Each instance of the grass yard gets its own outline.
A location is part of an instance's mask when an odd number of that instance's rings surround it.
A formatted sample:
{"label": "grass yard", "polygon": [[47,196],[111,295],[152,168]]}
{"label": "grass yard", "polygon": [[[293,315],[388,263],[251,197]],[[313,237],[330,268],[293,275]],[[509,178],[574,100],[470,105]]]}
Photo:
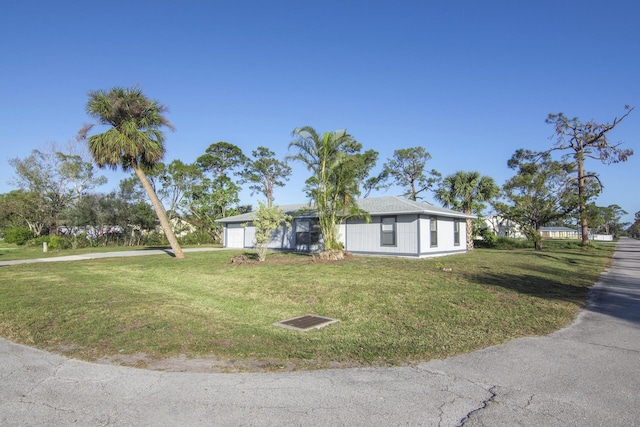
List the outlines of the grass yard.
{"label": "grass yard", "polygon": [[[588,290],[609,263],[614,245],[595,245],[585,248],[570,244],[545,242],[545,250],[537,253],[530,249],[494,250],[480,249],[468,254],[422,260],[374,257],[351,257],[341,262],[313,262],[309,256],[279,253],[270,255],[265,263],[231,264],[231,257],[244,251],[190,252],[185,260],[156,256],[18,265],[0,268],[0,337],[83,360],[108,360],[140,367],[152,367],[155,362],[175,357],[206,358],[222,370],[301,369],[352,366],[408,364],[468,352],[524,336],[548,334],[570,323],[586,302]],[[300,332],[274,327],[272,323],[308,313],[337,318],[340,322],[315,331]]]}

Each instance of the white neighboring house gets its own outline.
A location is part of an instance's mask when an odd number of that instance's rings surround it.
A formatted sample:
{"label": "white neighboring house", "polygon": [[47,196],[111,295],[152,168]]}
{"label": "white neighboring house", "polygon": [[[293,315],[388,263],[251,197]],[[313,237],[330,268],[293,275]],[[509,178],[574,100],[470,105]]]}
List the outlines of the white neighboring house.
{"label": "white neighboring house", "polygon": [[543,239],[579,239],[580,237],[578,230],[567,227],[559,226],[554,227],[540,227],[540,234]]}
{"label": "white neighboring house", "polygon": [[[577,230],[569,227],[541,227],[541,235],[543,238],[554,239],[581,239],[581,230]],[[602,241],[613,241],[615,236],[608,234],[595,234],[590,231],[588,237],[589,240]]]}
{"label": "white neighboring house", "polygon": [[485,223],[489,229],[497,236],[502,237],[506,237],[518,239],[522,239],[526,238],[519,225],[512,221],[501,216],[497,215],[492,215],[494,216],[489,216],[484,219]]}
{"label": "white neighboring house", "polygon": [[[360,218],[350,219],[340,225],[339,238],[347,251],[356,254],[364,254],[421,257],[436,256],[466,252],[466,219],[475,217],[463,213],[435,206],[428,203],[412,201],[402,197],[388,196],[386,197],[358,199],[357,203],[359,207],[370,214],[370,222]],[[272,239],[267,246],[271,249],[305,252],[315,252],[322,249],[322,237],[319,230],[317,213],[307,204],[279,206],[284,212],[294,217],[290,227],[282,226],[273,232]],[[252,224],[252,212],[216,220],[224,225],[224,248],[254,248],[255,228]]]}

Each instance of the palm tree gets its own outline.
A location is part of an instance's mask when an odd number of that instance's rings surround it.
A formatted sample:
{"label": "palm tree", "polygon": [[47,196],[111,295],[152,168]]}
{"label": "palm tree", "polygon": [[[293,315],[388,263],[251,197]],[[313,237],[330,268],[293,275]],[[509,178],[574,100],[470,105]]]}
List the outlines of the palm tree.
{"label": "palm tree", "polygon": [[[454,174],[445,177],[435,195],[436,199],[440,201],[445,207],[460,210],[469,215],[474,211],[481,211],[484,206],[482,202],[487,201],[498,195],[499,189],[492,178],[487,176],[481,176],[479,172],[469,172],[459,171]],[[467,250],[474,250],[473,241],[473,237],[472,222],[471,218],[466,218]]]}
{"label": "palm tree", "polygon": [[[184,258],[184,254],[170,226],[166,212],[144,172],[163,159],[165,153],[164,138],[161,128],[165,126],[174,131],[173,126],[163,114],[168,109],[156,101],[148,98],[137,88],[125,88],[115,87],[108,91],[92,91],[88,93],[87,113],[101,125],[111,126],[104,132],[88,137],[88,148],[96,164],[101,168],[107,167],[116,170],[120,165],[124,171],[132,169],[140,181],[153,205],[163,230],[170,244],[176,258]],[[84,140],[95,123],[82,127],[79,137]]]}
{"label": "palm tree", "polygon": [[308,194],[313,201],[318,212],[318,220],[324,242],[324,249],[340,249],[337,233],[337,227],[339,222],[352,215],[357,215],[362,213],[357,207],[355,200],[358,192],[356,178],[358,171],[354,159],[354,155],[361,150],[361,144],[343,129],[332,132],[324,132],[321,136],[310,126],[294,129],[293,134],[294,140],[290,143],[289,148],[296,148],[298,152],[288,158],[300,161],[312,172],[312,176],[306,181]]}

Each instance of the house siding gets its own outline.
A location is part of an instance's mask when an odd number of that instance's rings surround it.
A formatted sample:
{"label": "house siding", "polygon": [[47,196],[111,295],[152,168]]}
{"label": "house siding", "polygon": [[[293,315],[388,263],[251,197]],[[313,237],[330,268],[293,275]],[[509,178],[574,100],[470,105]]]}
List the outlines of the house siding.
{"label": "house siding", "polygon": [[415,256],[418,252],[416,235],[417,229],[417,215],[398,215],[396,218],[396,234],[395,245],[387,246],[381,244],[381,216],[372,217],[368,224],[363,220],[349,220],[346,227],[346,240],[345,249],[354,253],[370,253],[374,252],[384,254],[396,255],[400,254],[405,255],[410,254]]}
{"label": "house siding", "polygon": [[[465,214],[393,196],[374,199],[362,200],[362,208],[370,213],[370,222],[360,219],[351,219],[338,226],[338,239],[347,251],[358,254],[373,254],[394,256],[427,257],[466,252],[466,231]],[[283,226],[274,232],[268,246],[271,249],[315,252],[322,249],[322,237],[318,236],[317,217],[302,205],[290,205],[285,208],[295,218],[290,227]],[[225,247],[254,248],[255,230],[249,214],[242,214],[219,221],[225,223]],[[309,245],[301,234],[307,230],[315,232],[309,242],[319,237],[318,243]],[[437,245],[432,245],[430,224],[437,222]],[[456,221],[460,224],[460,243],[455,245],[454,230]],[[309,221],[309,226],[301,225]]]}
{"label": "house siding", "polygon": [[430,231],[429,227],[430,223],[430,218],[424,215],[420,215],[419,220],[419,235],[418,233],[420,255],[424,254],[428,249],[430,245],[429,241],[430,235]]}
{"label": "house siding", "polygon": [[[273,249],[295,250],[295,246],[293,232],[292,228],[290,227],[283,226],[273,232],[270,240],[267,245],[268,248]],[[225,245],[225,247],[236,248],[254,248],[255,232],[256,231],[255,226],[250,224],[242,226],[243,233],[242,242],[242,246],[233,246]],[[226,236],[232,235],[238,228],[239,224],[228,224],[226,228],[227,230]]]}

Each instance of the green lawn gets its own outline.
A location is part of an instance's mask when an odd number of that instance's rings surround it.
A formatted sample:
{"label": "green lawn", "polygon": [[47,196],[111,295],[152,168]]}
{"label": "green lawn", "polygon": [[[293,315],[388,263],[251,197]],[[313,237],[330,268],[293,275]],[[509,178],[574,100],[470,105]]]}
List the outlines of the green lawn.
{"label": "green lawn", "polygon": [[[595,244],[588,248],[545,242],[545,250],[539,253],[529,249],[497,250],[480,249],[468,254],[423,260],[374,257],[353,257],[341,262],[313,262],[308,255],[271,254],[266,263],[232,264],[230,259],[241,251],[189,253],[184,261],[161,255],[0,267],[0,336],[12,341],[87,360],[143,354],[146,361],[182,355],[189,357],[212,357],[241,369],[299,369],[338,366],[389,365],[412,363],[471,351],[523,336],[547,334],[570,323],[586,302],[589,288],[608,264],[614,247]],[[300,332],[274,327],[273,322],[310,313],[337,318],[340,322],[319,330]]]}

